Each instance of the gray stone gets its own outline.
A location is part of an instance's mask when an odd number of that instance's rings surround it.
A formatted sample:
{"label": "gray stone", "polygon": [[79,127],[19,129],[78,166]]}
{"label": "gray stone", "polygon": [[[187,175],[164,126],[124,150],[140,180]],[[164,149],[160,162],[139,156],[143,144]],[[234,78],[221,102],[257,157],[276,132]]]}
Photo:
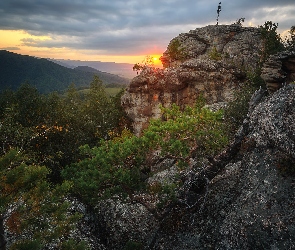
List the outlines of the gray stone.
{"label": "gray stone", "polygon": [[295,167],[295,157],[294,153],[295,135],[294,129],[295,117],[295,85],[291,84],[282,88],[272,95],[264,97],[248,114],[249,126],[245,132],[238,156],[232,155],[231,162],[205,186],[200,194],[199,203],[193,208],[182,208],[174,209],[174,219],[177,213],[181,218],[177,220],[178,228],[172,222],[172,216],[167,218],[175,229],[169,232],[166,227],[159,233],[153,249],[291,249],[295,249],[295,177],[294,173]]}
{"label": "gray stone", "polygon": [[100,231],[105,233],[101,237],[107,248],[108,249],[123,249],[127,242],[136,242],[146,249],[146,247],[150,245],[158,229],[159,225],[157,220],[145,206],[140,203],[121,199],[117,197],[100,202],[95,209],[98,220]]}
{"label": "gray stone", "polygon": [[184,51],[185,56],[180,59],[170,58],[168,51],[164,52],[161,59],[165,69],[153,68],[144,68],[140,74],[132,80],[121,100],[122,105],[128,115],[133,121],[133,127],[136,135],[140,135],[143,129],[147,127],[150,119],[161,117],[160,105],[166,107],[170,107],[173,102],[180,106],[193,105],[200,94],[204,96],[209,104],[220,102],[227,102],[233,99],[233,92],[239,85],[245,81],[246,77],[245,71],[255,71],[259,62],[259,52],[262,45],[259,29],[250,27],[242,27],[239,25],[210,25],[205,27],[192,30],[187,33],[183,33],[171,40],[170,44],[177,39],[180,43],[180,46]]}

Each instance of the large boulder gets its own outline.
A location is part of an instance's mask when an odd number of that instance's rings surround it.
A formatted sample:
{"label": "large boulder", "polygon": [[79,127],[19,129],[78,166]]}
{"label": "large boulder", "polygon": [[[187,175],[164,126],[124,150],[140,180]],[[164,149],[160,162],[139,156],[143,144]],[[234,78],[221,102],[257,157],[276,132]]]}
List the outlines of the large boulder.
{"label": "large boulder", "polygon": [[262,97],[259,103],[251,109],[244,127],[243,138],[240,144],[239,152],[223,170],[213,178],[201,189],[195,191],[199,195],[194,206],[186,207],[175,207],[166,219],[161,231],[158,236],[152,249],[295,249],[295,173],[295,84],[290,84],[271,95]]}
{"label": "large boulder", "polygon": [[97,224],[100,233],[99,237],[108,249],[125,249],[128,245],[128,244],[143,248],[150,245],[159,227],[159,222],[147,208],[147,207],[138,202],[114,197],[114,198],[102,201],[96,207],[95,211],[97,218]]}
{"label": "large boulder", "polygon": [[[167,50],[161,58],[164,68],[144,68],[140,74],[133,79],[122,97],[121,102],[126,112],[133,122],[134,133],[138,135],[147,127],[148,123],[151,118],[159,118],[161,115],[160,106],[170,107],[173,102],[180,106],[189,105],[193,105],[200,94],[203,94],[209,104],[220,102],[226,102],[232,100],[234,91],[239,85],[245,81],[246,77],[245,71],[255,70],[259,62],[259,52],[262,45],[259,28],[243,27],[239,25],[212,25],[192,30],[187,33],[183,33],[171,40]],[[169,53],[169,47],[174,41],[178,41],[178,45],[183,56],[180,58],[171,58],[171,53]]]}
{"label": "large boulder", "polygon": [[268,59],[264,64],[262,71],[261,77],[263,78],[266,83],[276,83],[281,84],[285,83],[288,84],[294,81],[295,81],[295,51],[284,51],[270,56]]}

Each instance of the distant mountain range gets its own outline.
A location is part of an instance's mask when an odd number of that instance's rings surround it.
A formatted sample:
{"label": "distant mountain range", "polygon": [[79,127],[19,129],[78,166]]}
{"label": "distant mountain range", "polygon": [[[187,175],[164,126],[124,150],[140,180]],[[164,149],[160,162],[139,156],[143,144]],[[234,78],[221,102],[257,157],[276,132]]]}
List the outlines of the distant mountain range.
{"label": "distant mountain range", "polygon": [[56,63],[69,68],[75,68],[79,66],[87,66],[96,69],[100,71],[111,73],[117,75],[131,79],[136,76],[136,72],[132,71],[133,65],[134,64],[124,63],[107,62],[95,61],[85,61],[75,60],[55,59],[47,59]]}
{"label": "distant mountain range", "polygon": [[110,84],[125,85],[129,83],[130,79],[113,74],[104,72],[88,66],[82,65],[67,67],[61,65],[51,60],[29,56],[25,56],[4,50],[0,50],[0,90],[9,89],[16,90],[21,84],[26,82],[36,87],[40,93],[48,93],[54,91],[64,91],[68,88],[70,84],[74,83],[77,88],[85,88],[89,87],[94,75],[98,75],[105,85]]}

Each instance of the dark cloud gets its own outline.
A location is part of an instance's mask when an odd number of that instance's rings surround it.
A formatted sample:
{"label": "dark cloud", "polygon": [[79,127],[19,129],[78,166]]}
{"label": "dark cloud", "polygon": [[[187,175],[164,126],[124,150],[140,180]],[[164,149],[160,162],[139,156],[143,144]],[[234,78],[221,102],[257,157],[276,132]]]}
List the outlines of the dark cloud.
{"label": "dark cloud", "polygon": [[[164,50],[171,39],[182,32],[186,32],[190,29],[216,23],[216,12],[219,1],[197,0],[111,0],[94,0],[90,1],[78,0],[25,0],[0,0],[0,29],[24,30],[34,35],[45,35],[50,36],[51,40],[26,39],[22,41],[24,45],[50,48],[57,47],[63,47],[80,50],[95,50],[105,54],[131,55],[139,53],[149,47],[154,46]],[[225,0],[221,3],[222,8],[219,19],[219,23],[224,24],[232,23],[242,17],[246,17],[245,26],[251,22],[254,26],[261,25],[268,20],[279,23],[280,32],[294,26],[295,0],[243,0],[237,1]]]}

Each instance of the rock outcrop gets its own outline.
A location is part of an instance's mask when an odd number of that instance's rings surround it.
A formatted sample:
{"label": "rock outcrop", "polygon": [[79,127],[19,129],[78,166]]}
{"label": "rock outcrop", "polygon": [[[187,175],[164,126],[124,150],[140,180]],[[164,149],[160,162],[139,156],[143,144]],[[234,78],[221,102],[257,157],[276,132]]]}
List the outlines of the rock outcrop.
{"label": "rock outcrop", "polygon": [[[184,184],[177,192],[176,200],[163,211],[152,204],[156,198],[144,193],[140,193],[132,200],[122,200],[118,198],[102,201],[96,208],[98,234],[107,249],[125,249],[129,242],[136,249],[169,249],[173,250],[206,249],[295,249],[295,138],[295,83],[283,87],[273,94],[269,96],[265,90],[256,92],[253,97],[256,101],[251,103],[248,115],[236,136],[238,142],[234,141],[229,148],[213,161],[203,161],[203,168],[196,168],[179,172],[173,160],[164,158],[155,164],[156,173],[147,180],[148,183],[173,182],[175,177],[180,174]],[[200,159],[190,159],[195,162]]]}
{"label": "rock outcrop", "polygon": [[103,229],[100,237],[107,247],[107,249],[123,249],[123,247],[129,244],[137,244],[140,249],[150,245],[159,227],[159,222],[155,217],[146,207],[141,204],[126,200],[122,201],[119,197],[116,200],[115,198],[102,201],[96,208],[96,216],[97,214],[99,228]]}
{"label": "rock outcrop", "polygon": [[[144,68],[140,74],[132,80],[130,84],[122,98],[122,104],[125,110],[133,122],[133,129],[138,136],[146,126],[151,118],[157,118],[161,117],[160,106],[169,107],[173,102],[181,106],[194,104],[197,97],[201,94],[206,98],[208,104],[219,102],[226,102],[232,99],[234,89],[244,82],[246,77],[245,70],[249,71],[254,70],[259,62],[259,54],[262,44],[259,29],[250,27],[243,27],[239,25],[212,25],[202,28],[198,28],[182,34],[172,40],[161,58],[164,68]],[[173,48],[183,55],[181,58],[173,57],[169,49],[176,40],[178,46]]]}
{"label": "rock outcrop", "polygon": [[[274,74],[273,78],[291,82],[272,94],[268,94],[266,90],[260,90],[254,93],[250,105],[247,117],[236,135],[236,139],[227,150],[220,155],[215,161],[204,161],[202,169],[184,171],[180,173],[184,184],[177,194],[177,201],[170,206],[163,213],[157,213],[156,208],[151,212],[146,208],[153,206],[151,198],[140,193],[148,206],[136,205],[131,202],[123,203],[116,201],[111,202],[110,210],[102,208],[102,218],[107,218],[108,235],[118,234],[119,240],[110,244],[115,249],[124,249],[120,242],[124,242],[124,234],[128,235],[136,242],[141,242],[141,249],[176,249],[291,249],[295,248],[295,133],[295,84],[291,83],[295,66],[293,52],[274,55],[264,64],[262,77],[267,81]],[[155,165],[156,173],[147,180],[148,183],[172,182],[179,173],[174,160],[164,159]],[[137,207],[136,212],[130,212],[133,208]],[[125,214],[131,214],[130,218],[126,218]],[[133,224],[139,222],[139,227]],[[277,77],[278,71],[282,76]],[[275,61],[283,63],[271,63]],[[134,237],[136,231],[138,236]]]}
{"label": "rock outcrop", "polygon": [[261,77],[263,78],[266,83],[273,83],[284,84],[282,83],[288,84],[295,81],[295,51],[286,51],[273,55],[271,55],[265,63],[263,68],[262,71]]}
{"label": "rock outcrop", "polygon": [[[251,100],[247,117],[238,131],[235,139],[228,149],[213,160],[208,160],[202,162],[203,167],[183,170],[178,170],[175,159],[159,158],[152,167],[153,175],[146,179],[148,186],[156,188],[158,183],[163,184],[170,184],[179,180],[179,174],[184,184],[176,192],[176,199],[163,210],[156,206],[159,202],[158,197],[149,193],[140,192],[125,200],[118,196],[99,202],[94,210],[95,220],[91,219],[92,227],[83,226],[82,228],[95,228],[97,239],[89,236],[88,241],[97,249],[152,249],[156,250],[223,249],[295,249],[295,243],[295,102],[294,67],[295,69],[294,52],[284,52],[270,57],[263,67],[262,76],[266,83],[288,83],[272,94],[268,94],[266,90],[261,89],[255,92]],[[168,88],[163,78],[162,85],[151,85],[154,76],[158,73],[158,80],[162,70],[146,69],[137,79],[151,79],[146,85],[130,85],[130,89],[134,88],[134,95],[138,89],[143,96],[153,89],[157,93],[164,93],[161,98],[167,97],[164,86]],[[170,87],[179,93],[183,86],[181,81],[171,81]],[[194,167],[200,159],[196,158],[191,160]],[[178,79],[170,69],[171,79]],[[157,102],[160,96],[152,97],[152,101]],[[82,229],[82,237],[86,234]]]}
{"label": "rock outcrop", "polygon": [[270,96],[264,97],[248,115],[246,132],[239,149],[239,154],[233,157],[230,163],[202,189],[195,190],[191,189],[190,192],[196,192],[197,201],[194,206],[184,208],[180,206],[174,208],[170,214],[165,219],[165,225],[161,225],[163,230],[159,233],[153,249],[291,249],[295,249],[295,229],[294,225],[295,219],[295,152],[295,85],[291,84],[282,88]]}

